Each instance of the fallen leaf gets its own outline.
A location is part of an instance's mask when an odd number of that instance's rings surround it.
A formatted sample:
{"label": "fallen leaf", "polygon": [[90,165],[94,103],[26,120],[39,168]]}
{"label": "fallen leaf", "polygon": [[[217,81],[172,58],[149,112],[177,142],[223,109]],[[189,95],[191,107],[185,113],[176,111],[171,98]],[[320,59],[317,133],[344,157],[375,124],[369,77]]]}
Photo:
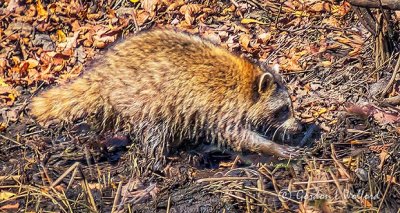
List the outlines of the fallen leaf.
{"label": "fallen leaf", "polygon": [[314,113],[314,117],[318,117],[323,114],[327,112],[328,111],[327,108],[323,108],[319,109],[319,111]]}
{"label": "fallen leaf", "polygon": [[303,71],[303,68],[299,65],[297,60],[289,58],[285,58],[283,57],[279,59],[279,64],[282,69],[283,70],[295,72],[299,71]]}
{"label": "fallen leaf", "polygon": [[195,19],[194,15],[201,11],[203,6],[199,4],[186,4],[188,5],[184,5],[179,9],[180,13],[184,14],[186,23],[189,25],[191,25],[193,24]]}
{"label": "fallen leaf", "polygon": [[5,191],[1,191],[0,194],[0,201],[8,200],[9,199],[14,196],[16,196],[16,194],[11,192]]}
{"label": "fallen leaf", "polygon": [[93,190],[93,189],[102,190],[103,187],[101,183],[88,183],[88,187]]}
{"label": "fallen leaf", "polygon": [[58,185],[53,188],[59,192],[65,192],[65,187],[61,184]]}
{"label": "fallen leaf", "polygon": [[319,63],[324,67],[329,67],[333,64],[332,63],[331,61],[323,61]]}
{"label": "fallen leaf", "polygon": [[180,13],[185,14],[187,13],[191,15],[195,14],[201,11],[203,7],[203,5],[199,4],[186,4],[188,5],[184,5],[179,9]]}
{"label": "fallen leaf", "polygon": [[10,0],[8,3],[8,4],[5,10],[7,11],[5,12],[10,12],[10,13],[14,11],[19,5],[18,4],[18,0]]}
{"label": "fallen leaf", "polygon": [[397,177],[396,176],[386,175],[386,182],[395,184],[399,184],[397,182]]}
{"label": "fallen leaf", "polygon": [[185,1],[183,0],[179,0],[175,1],[171,4],[168,6],[167,11],[172,11],[181,6],[185,4]]}
{"label": "fallen leaf", "polygon": [[382,151],[379,155],[380,163],[378,166],[378,169],[382,170],[380,169],[382,169],[386,159],[390,156],[387,151],[383,150]]}
{"label": "fallen leaf", "polygon": [[362,203],[364,207],[371,208],[372,207],[372,203],[367,199],[365,199],[362,197],[360,197],[361,203]]}
{"label": "fallen leaf", "polygon": [[61,43],[66,41],[67,38],[65,34],[62,30],[57,30],[56,34],[57,32],[58,42],[60,42]]}
{"label": "fallen leaf", "polygon": [[268,33],[264,33],[257,35],[257,38],[261,40],[263,42],[261,43],[266,43],[271,40],[272,36],[271,32],[266,32]]}
{"label": "fallen leaf", "polygon": [[250,35],[246,34],[241,34],[239,38],[239,44],[247,50],[248,48],[249,50],[250,39]]}
{"label": "fallen leaf", "polygon": [[0,207],[0,210],[4,211],[11,212],[11,211],[16,212],[16,209],[17,211],[19,207],[19,203],[17,202],[13,203],[15,204],[7,204]]}
{"label": "fallen leaf", "polygon": [[138,11],[136,15],[136,19],[139,26],[142,26],[146,21],[150,19],[150,13],[147,12],[143,10],[139,11]]}
{"label": "fallen leaf", "polygon": [[297,17],[309,17],[310,15],[310,14],[304,11],[296,11],[292,14],[295,15]]}
{"label": "fallen leaf", "polygon": [[45,10],[42,4],[41,0],[37,0],[36,6],[37,10],[37,14],[42,17],[45,18],[48,16],[48,15],[46,8]]}
{"label": "fallen leaf", "polygon": [[37,60],[33,59],[27,59],[26,61],[28,64],[28,69],[31,69],[37,67],[39,63]]}
{"label": "fallen leaf", "polygon": [[262,22],[255,19],[247,18],[245,18],[241,20],[241,23],[244,24],[250,24],[254,23],[261,24],[268,24],[263,22]]}
{"label": "fallen leaf", "polygon": [[349,113],[360,116],[364,118],[373,117],[376,122],[383,125],[386,124],[400,123],[400,118],[399,113],[386,111],[371,104],[366,104],[362,106],[356,105],[352,103],[345,103],[345,110]]}
{"label": "fallen leaf", "polygon": [[309,11],[316,12],[329,12],[331,10],[330,3],[326,2],[319,2],[315,4],[314,4],[309,7]]}
{"label": "fallen leaf", "polygon": [[161,3],[160,0],[141,0],[141,4],[143,9],[150,14],[150,17],[154,17],[156,13],[157,6]]}
{"label": "fallen leaf", "polygon": [[1,131],[5,130],[8,126],[6,123],[2,122],[0,122],[0,131]]}

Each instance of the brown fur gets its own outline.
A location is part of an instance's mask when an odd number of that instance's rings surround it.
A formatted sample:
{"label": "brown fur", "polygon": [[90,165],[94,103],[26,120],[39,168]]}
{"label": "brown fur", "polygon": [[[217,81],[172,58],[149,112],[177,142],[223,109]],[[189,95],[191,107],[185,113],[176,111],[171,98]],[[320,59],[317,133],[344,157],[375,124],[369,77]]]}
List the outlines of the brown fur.
{"label": "brown fur", "polygon": [[294,132],[301,128],[292,115],[292,107],[288,92],[278,76],[267,68],[261,68],[214,45],[197,37],[171,31],[155,30],[131,37],[109,49],[100,59],[94,62],[83,76],[70,84],[50,89],[32,100],[31,113],[40,121],[48,121],[54,119],[70,121],[90,115],[96,115],[103,124],[112,122],[129,124],[130,131],[136,140],[146,144],[148,154],[156,157],[167,152],[169,148],[177,146],[185,139],[194,140],[202,136],[210,141],[217,141],[221,144],[227,144],[236,150],[247,150],[287,157],[295,150],[275,143],[254,132],[261,127],[272,126]]}

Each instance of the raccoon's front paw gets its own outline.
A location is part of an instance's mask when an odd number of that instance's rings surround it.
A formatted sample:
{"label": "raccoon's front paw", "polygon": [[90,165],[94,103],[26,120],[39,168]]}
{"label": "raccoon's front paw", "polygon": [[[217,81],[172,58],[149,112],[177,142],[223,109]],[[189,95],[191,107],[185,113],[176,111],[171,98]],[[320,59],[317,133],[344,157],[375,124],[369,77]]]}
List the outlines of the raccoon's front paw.
{"label": "raccoon's front paw", "polygon": [[295,159],[301,157],[302,153],[304,153],[304,150],[300,148],[296,147],[294,147],[283,145],[277,145],[274,150],[274,155],[281,158],[290,159]]}

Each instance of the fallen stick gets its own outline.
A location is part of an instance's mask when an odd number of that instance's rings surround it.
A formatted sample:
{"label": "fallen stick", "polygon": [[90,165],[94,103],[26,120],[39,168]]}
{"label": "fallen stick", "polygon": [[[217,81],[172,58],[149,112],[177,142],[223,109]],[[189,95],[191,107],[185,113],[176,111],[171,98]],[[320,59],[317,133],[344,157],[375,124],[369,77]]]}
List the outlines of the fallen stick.
{"label": "fallen stick", "polygon": [[349,0],[349,3],[354,6],[356,6],[368,8],[379,8],[395,10],[400,10],[400,1],[396,0]]}

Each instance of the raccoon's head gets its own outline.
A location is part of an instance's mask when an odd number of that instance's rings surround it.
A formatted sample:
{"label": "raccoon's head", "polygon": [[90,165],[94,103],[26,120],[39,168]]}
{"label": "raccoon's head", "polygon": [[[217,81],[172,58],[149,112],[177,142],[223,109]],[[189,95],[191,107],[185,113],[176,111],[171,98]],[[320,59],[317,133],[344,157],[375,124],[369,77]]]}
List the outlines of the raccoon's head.
{"label": "raccoon's head", "polygon": [[297,133],[302,130],[302,126],[294,116],[292,102],[287,89],[282,80],[281,76],[275,70],[265,66],[260,66],[263,71],[260,75],[256,77],[253,86],[253,99],[254,103],[250,110],[250,115],[254,123],[253,124],[260,128],[272,128],[289,133]]}

